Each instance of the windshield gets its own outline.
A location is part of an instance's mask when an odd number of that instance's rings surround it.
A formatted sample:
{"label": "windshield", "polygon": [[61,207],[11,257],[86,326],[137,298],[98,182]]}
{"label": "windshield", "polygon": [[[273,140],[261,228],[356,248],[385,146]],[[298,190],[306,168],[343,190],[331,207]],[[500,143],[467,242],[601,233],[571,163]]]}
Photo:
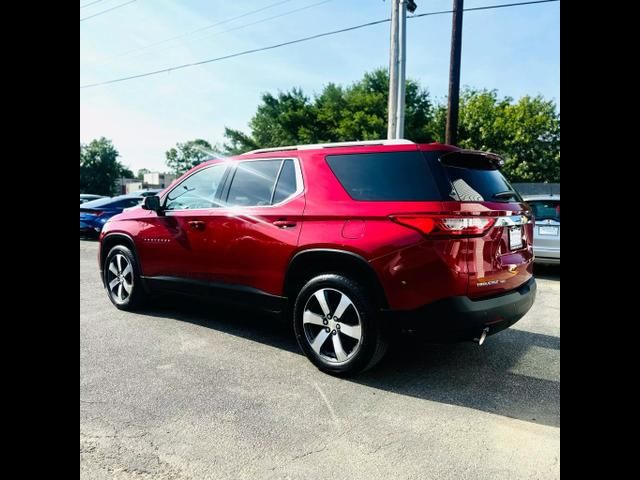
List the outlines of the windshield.
{"label": "windshield", "polygon": [[543,220],[554,220],[560,222],[560,200],[534,200],[526,202],[532,209],[534,217],[536,221]]}

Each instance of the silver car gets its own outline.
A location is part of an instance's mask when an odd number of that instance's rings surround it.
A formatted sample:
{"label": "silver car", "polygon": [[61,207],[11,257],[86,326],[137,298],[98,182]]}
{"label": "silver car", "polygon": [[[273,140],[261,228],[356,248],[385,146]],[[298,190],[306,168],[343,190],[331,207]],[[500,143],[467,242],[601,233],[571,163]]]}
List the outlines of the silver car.
{"label": "silver car", "polygon": [[531,207],[535,220],[534,239],[533,244],[535,259],[535,263],[546,264],[560,264],[560,195],[550,195],[535,195],[525,196],[524,200]]}

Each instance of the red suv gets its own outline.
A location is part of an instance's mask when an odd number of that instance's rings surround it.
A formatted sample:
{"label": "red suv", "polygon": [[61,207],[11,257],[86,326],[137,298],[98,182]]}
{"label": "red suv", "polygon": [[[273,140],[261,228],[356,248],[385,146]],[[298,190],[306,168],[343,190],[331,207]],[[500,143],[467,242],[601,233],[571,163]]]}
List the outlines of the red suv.
{"label": "red suv", "polygon": [[415,144],[406,139],[297,146],[258,150],[225,160],[211,160],[195,167],[156,197],[147,197],[142,206],[115,216],[102,228],[99,264],[110,300],[120,309],[132,309],[151,292],[166,291],[194,294],[290,315],[300,347],[317,368],[333,374],[357,373],[376,364],[385,353],[389,329],[398,324],[423,329],[432,339],[478,341],[513,324],[531,308],[537,290],[533,275],[532,216],[526,205],[498,170],[502,160],[494,154],[463,150],[443,144]]}

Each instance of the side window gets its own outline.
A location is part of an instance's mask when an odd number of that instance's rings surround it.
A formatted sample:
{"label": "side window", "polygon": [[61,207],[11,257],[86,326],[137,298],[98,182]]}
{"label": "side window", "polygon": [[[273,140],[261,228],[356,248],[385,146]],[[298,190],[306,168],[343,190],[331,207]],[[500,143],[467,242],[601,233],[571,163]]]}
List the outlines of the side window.
{"label": "side window", "polygon": [[165,203],[165,210],[171,210],[196,209],[220,207],[220,206],[215,196],[227,167],[227,164],[218,164],[202,169],[187,178],[177,186],[167,195]]}
{"label": "side window", "polygon": [[296,191],[296,177],[294,164],[293,160],[288,159],[284,163],[277,183],[273,201],[273,205],[281,202],[291,195]]}
{"label": "side window", "polygon": [[271,200],[275,185],[277,176],[281,166],[282,160],[259,160],[255,161],[247,161],[238,163],[229,191],[226,203],[230,206],[262,206],[271,204]]}

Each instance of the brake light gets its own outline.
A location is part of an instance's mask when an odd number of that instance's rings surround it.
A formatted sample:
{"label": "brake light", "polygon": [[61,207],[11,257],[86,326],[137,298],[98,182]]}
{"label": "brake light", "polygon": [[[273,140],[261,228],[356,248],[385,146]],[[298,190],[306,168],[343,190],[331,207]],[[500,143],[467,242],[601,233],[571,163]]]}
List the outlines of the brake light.
{"label": "brake light", "polygon": [[451,217],[450,216],[426,215],[394,215],[390,216],[391,220],[397,223],[419,231],[430,236],[480,236],[487,232],[495,223],[495,218],[491,217]]}
{"label": "brake light", "polygon": [[100,210],[96,211],[95,211],[91,213],[97,217],[100,217],[101,216],[106,212],[102,211],[98,211]]}

